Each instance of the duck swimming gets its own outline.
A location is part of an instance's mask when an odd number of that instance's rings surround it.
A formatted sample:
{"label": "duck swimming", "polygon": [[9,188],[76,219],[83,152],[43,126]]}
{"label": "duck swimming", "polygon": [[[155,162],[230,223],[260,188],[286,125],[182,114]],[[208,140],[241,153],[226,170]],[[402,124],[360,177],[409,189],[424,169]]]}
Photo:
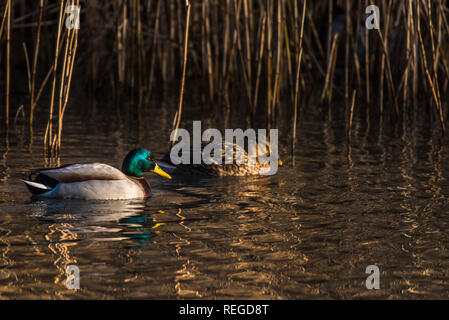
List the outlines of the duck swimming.
{"label": "duck swimming", "polygon": [[[260,175],[269,170],[271,165],[268,163],[262,163],[258,160],[257,155],[253,156],[254,161],[251,163],[249,162],[250,156],[247,149],[243,148],[234,142],[232,144],[225,141],[222,146],[220,154],[221,154],[221,160],[217,163],[214,159],[206,157],[206,162],[203,158],[200,164],[193,164],[193,160],[192,156],[195,151],[191,148],[189,153],[190,157],[190,163],[186,164],[173,164],[170,158],[170,153],[165,154],[164,158],[159,164],[168,172],[174,175],[192,176],[196,175],[213,177],[236,176],[241,176]],[[236,155],[240,152],[243,158],[243,163],[239,164],[236,163]],[[228,145],[231,150],[235,150],[228,156],[226,153],[226,148]],[[201,154],[203,155],[202,151],[207,144],[202,142],[201,147]],[[265,142],[267,150],[267,154],[270,147],[269,141]],[[282,161],[278,159],[278,165],[281,166],[283,165]],[[245,148],[249,147],[246,143]]]}
{"label": "duck swimming", "polygon": [[144,177],[144,173],[153,172],[166,178],[171,179],[170,175],[163,171],[156,162],[149,151],[142,148],[131,150],[126,156],[122,165],[122,171],[107,164],[97,163],[77,164],[67,165],[56,168],[43,169],[32,171],[29,176],[28,180],[22,180],[34,196],[46,198],[54,198],[96,200],[130,199],[143,198],[147,197],[151,195],[151,189],[150,185]]}

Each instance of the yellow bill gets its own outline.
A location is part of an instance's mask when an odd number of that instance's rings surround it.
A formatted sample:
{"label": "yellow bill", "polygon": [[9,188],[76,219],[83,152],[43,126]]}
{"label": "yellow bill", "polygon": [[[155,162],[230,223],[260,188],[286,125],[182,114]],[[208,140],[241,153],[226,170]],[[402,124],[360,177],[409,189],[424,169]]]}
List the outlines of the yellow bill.
{"label": "yellow bill", "polygon": [[171,176],[164,171],[159,167],[157,163],[155,163],[155,167],[152,171],[157,174],[161,176],[166,178],[171,179]]}

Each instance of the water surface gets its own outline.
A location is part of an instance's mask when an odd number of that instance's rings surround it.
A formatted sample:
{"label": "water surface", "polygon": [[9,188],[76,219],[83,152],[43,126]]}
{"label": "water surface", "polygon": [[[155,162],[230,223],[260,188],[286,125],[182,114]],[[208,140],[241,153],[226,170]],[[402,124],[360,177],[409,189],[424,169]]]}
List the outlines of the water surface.
{"label": "water surface", "polygon": [[[148,148],[161,158],[166,149],[171,121],[166,113],[157,118],[154,111],[144,113],[135,121],[116,114],[77,113],[69,110],[64,123],[63,152],[59,163],[48,163],[43,159],[42,130],[37,130],[31,146],[22,126],[13,127],[0,149],[0,299],[125,299],[129,298],[160,299],[268,299],[429,298],[449,298],[449,280],[448,155],[446,147],[436,149],[427,120],[417,120],[411,128],[385,126],[384,130],[369,127],[363,117],[356,117],[350,151],[346,142],[341,118],[324,118],[313,114],[302,117],[298,132],[298,148],[292,157],[288,151],[288,125],[281,132],[281,155],[285,163],[273,177],[176,178],[170,181],[154,175],[148,176],[154,192],[151,198],[144,200],[118,201],[33,200],[20,180],[32,168],[80,162],[103,162],[119,167],[125,154],[137,145]],[[367,265],[376,265],[381,269],[380,290],[366,290]],[[66,289],[66,266],[74,264],[80,269],[80,290]],[[202,115],[192,114],[185,119],[200,119],[209,124]]]}

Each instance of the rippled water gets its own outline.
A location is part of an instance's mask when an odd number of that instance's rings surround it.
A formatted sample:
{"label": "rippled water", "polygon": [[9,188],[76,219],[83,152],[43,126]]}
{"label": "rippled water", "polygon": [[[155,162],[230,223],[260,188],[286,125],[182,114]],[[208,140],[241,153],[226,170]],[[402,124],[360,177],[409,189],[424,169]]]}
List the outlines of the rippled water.
{"label": "rippled water", "polygon": [[[169,181],[154,175],[148,175],[155,194],[148,200],[111,201],[32,200],[21,180],[30,169],[50,165],[97,161],[119,166],[126,152],[138,145],[149,149],[161,157],[166,149],[171,122],[166,114],[156,118],[155,112],[146,112],[137,123],[115,115],[79,114],[69,112],[65,120],[61,163],[46,164],[42,156],[42,132],[38,130],[30,151],[26,137],[18,126],[9,133],[7,146],[3,140],[0,154],[0,299],[63,298],[111,299],[134,298],[222,298],[257,299],[344,298],[448,298],[449,282],[448,147],[436,148],[427,119],[417,119],[411,127],[383,125],[382,130],[369,127],[363,117],[355,119],[351,149],[347,149],[341,117],[323,119],[318,115],[306,115],[301,119],[297,152],[292,158],[287,151],[288,129],[281,133],[281,156],[284,162],[277,175],[268,177],[178,178]],[[380,267],[380,290],[367,290],[365,269],[369,264]],[[65,268],[73,263],[80,269],[80,290],[67,290]]]}

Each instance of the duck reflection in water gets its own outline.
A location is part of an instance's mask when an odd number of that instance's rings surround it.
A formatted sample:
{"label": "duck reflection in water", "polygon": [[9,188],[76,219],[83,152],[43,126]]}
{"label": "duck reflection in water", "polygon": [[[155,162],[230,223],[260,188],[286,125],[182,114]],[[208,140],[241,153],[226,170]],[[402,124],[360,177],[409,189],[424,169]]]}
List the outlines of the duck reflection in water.
{"label": "duck reflection in water", "polygon": [[[119,224],[127,227],[120,233],[132,240],[139,242],[139,245],[130,246],[127,248],[134,249],[138,249],[146,247],[146,243],[157,235],[161,233],[161,231],[156,229],[165,224],[162,222],[158,222],[156,218],[145,214],[140,215],[132,216],[122,218],[119,220]],[[165,212],[159,209],[156,213],[160,214]]]}
{"label": "duck reflection in water", "polygon": [[[33,216],[38,217],[42,221],[49,222],[53,226],[57,226],[74,235],[73,240],[112,241],[117,240],[132,239],[140,242],[147,241],[159,233],[156,229],[164,223],[158,223],[154,215],[164,213],[164,210],[156,210],[147,206],[145,200],[103,201],[92,201],[66,200],[62,201],[54,200],[40,200],[31,202]],[[108,236],[98,237],[93,234],[114,235],[113,237]]]}
{"label": "duck reflection in water", "polygon": [[[33,201],[29,204],[31,208],[31,214],[42,222],[48,225],[47,230],[43,235],[47,243],[46,245],[53,255],[53,263],[58,270],[54,283],[65,284],[67,265],[78,265],[85,255],[81,256],[76,252],[84,252],[78,250],[77,247],[83,247],[93,253],[95,252],[94,246],[100,242],[120,241],[121,245],[117,246],[115,250],[129,249],[138,250],[146,247],[161,232],[157,229],[165,224],[157,220],[156,216],[164,214],[164,210],[158,210],[148,204],[148,200],[102,201],[52,200],[43,200]],[[43,243],[36,239],[32,239],[37,248]]]}

